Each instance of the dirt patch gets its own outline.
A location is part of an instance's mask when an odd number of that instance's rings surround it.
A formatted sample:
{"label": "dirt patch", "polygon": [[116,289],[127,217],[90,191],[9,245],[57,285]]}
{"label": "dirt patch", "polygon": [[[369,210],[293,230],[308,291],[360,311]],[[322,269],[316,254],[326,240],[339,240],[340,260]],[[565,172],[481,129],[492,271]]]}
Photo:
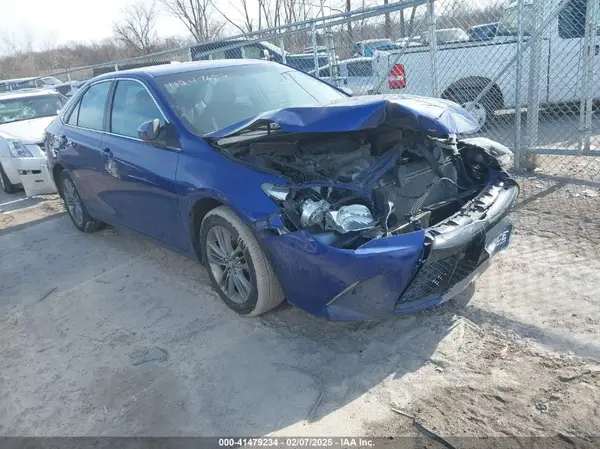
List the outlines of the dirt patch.
{"label": "dirt patch", "polygon": [[0,233],[10,231],[23,226],[36,223],[65,212],[64,204],[58,195],[45,195],[36,197],[17,199],[3,207],[0,203]]}
{"label": "dirt patch", "polygon": [[[460,319],[456,326],[440,343],[430,360],[430,365],[423,368],[422,374],[430,378],[428,393],[415,398],[404,410],[427,428],[444,437],[570,436],[588,441],[599,435],[600,391],[600,362],[553,352],[519,338],[507,336],[493,330],[484,330]],[[390,412],[390,419],[382,423],[373,423],[370,427],[371,435],[419,435],[409,419]]]}
{"label": "dirt patch", "polygon": [[[569,441],[600,436],[600,344],[600,257],[600,208],[594,187],[535,177],[519,178],[523,191],[514,214],[515,232],[510,248],[499,255],[472,292],[431,311],[369,323],[327,323],[287,305],[256,319],[243,319],[225,307],[211,289],[204,269],[194,262],[120,230],[107,229],[93,234],[79,233],[65,216],[24,228],[10,224],[0,236],[0,435],[120,435],[195,436],[199,435],[374,436],[421,436],[410,420],[391,411],[392,406],[415,416],[423,426],[450,440],[454,437],[557,436],[569,448]],[[18,215],[21,223],[63,210],[56,197],[25,208],[1,213]],[[427,439],[421,447],[442,447]]]}

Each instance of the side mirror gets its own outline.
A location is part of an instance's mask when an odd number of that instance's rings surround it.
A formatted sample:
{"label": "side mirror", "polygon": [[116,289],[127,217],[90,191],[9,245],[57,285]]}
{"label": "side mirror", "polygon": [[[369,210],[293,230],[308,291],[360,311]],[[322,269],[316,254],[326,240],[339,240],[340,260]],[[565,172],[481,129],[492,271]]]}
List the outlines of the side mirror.
{"label": "side mirror", "polygon": [[161,129],[160,125],[160,121],[157,117],[155,119],[147,121],[143,123],[139,126],[137,131],[139,138],[146,142],[151,143],[155,143],[159,138]]}
{"label": "side mirror", "polygon": [[263,55],[263,59],[269,61],[271,60],[271,55],[268,49],[263,49],[262,51]]}
{"label": "side mirror", "polygon": [[354,93],[352,89],[345,87],[340,87],[340,90],[344,92],[345,93],[350,96],[354,96]]}

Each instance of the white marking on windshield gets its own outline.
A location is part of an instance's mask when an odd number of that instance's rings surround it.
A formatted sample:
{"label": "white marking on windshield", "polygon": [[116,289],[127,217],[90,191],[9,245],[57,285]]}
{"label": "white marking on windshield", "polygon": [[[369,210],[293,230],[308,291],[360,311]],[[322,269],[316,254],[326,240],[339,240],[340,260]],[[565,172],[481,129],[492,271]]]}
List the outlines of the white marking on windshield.
{"label": "white marking on windshield", "polygon": [[194,85],[200,83],[198,82],[203,82],[210,81],[222,78],[226,78],[230,75],[223,73],[219,74],[202,75],[186,79],[172,81],[164,85],[167,88],[176,88],[180,86]]}

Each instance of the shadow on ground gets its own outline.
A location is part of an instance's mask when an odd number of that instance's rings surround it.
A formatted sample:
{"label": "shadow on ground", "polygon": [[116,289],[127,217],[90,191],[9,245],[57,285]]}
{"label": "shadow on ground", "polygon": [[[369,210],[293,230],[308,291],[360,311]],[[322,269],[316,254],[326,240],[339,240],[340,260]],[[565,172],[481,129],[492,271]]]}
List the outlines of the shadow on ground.
{"label": "shadow on ground", "polygon": [[[578,355],[599,356],[598,343],[574,338],[583,328],[577,317],[561,321],[547,304],[549,300],[586,311],[596,320],[599,308],[591,289],[600,286],[595,267],[584,258],[576,262],[577,251],[592,251],[594,233],[579,211],[595,224],[599,208],[589,210],[596,200],[567,185],[545,180],[522,179],[523,195],[515,215],[518,233],[510,251],[500,256],[495,269],[479,280],[480,290],[467,306],[466,298],[423,313],[368,323],[328,323],[286,305],[258,319],[242,318],[224,306],[211,289],[205,271],[198,264],[124,232],[108,229],[88,236],[75,231],[66,216],[1,236],[0,285],[0,366],[4,367],[0,385],[0,432],[6,435],[264,435],[274,431],[287,435],[330,434],[333,427],[338,435],[359,434],[367,416],[372,421],[388,418],[389,406],[406,406],[428,383],[422,380],[422,368],[438,363],[436,354],[451,331],[456,315],[463,315],[482,326],[496,326],[540,341],[554,349],[572,348]],[[579,274],[585,266],[590,297],[575,296],[580,283],[574,276],[557,279],[551,267],[563,272],[568,264]],[[548,292],[567,291],[565,298],[544,300],[540,284],[545,282]],[[562,235],[578,240],[576,246]]]}

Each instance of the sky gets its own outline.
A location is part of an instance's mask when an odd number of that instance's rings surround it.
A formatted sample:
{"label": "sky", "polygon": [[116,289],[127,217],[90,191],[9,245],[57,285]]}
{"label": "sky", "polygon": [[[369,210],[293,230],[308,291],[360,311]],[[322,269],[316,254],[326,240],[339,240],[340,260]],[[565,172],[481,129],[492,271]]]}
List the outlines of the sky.
{"label": "sky", "polygon": [[[30,35],[35,49],[43,48],[45,42],[56,44],[66,43],[70,41],[96,41],[112,37],[112,23],[119,18],[120,11],[131,1],[123,0],[0,0],[1,9],[0,20],[0,32],[16,37],[21,43]],[[187,30],[176,19],[161,11],[157,24],[157,31],[160,36],[185,35]]]}
{"label": "sky", "polygon": [[[34,49],[39,50],[70,42],[83,42],[98,41],[111,37],[113,23],[118,20],[121,11],[136,0],[0,0],[0,38],[6,34],[23,46],[28,40],[32,41]],[[180,21],[165,12],[156,1],[159,12],[156,27],[157,34],[162,37],[175,36],[189,37],[189,33]],[[237,16],[238,20],[243,16],[232,7],[224,7],[230,18]],[[339,3],[346,0],[324,0],[325,6],[330,2]],[[365,5],[379,1],[377,0],[366,0]],[[215,11],[215,19],[224,21]],[[360,4],[364,0],[352,0]],[[237,3],[236,0],[228,0],[232,3]],[[227,5],[226,0],[219,1]],[[4,50],[0,44],[0,53]],[[328,10],[325,14],[333,14]],[[238,30],[232,29],[234,33]]]}

